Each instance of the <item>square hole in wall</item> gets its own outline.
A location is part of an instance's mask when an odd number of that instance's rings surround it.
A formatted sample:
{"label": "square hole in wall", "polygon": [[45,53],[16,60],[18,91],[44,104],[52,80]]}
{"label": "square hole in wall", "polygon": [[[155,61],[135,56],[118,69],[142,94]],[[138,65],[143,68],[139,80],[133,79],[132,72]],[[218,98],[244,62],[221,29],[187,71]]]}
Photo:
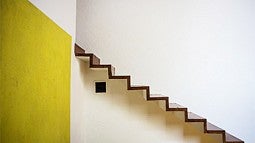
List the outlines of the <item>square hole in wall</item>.
{"label": "square hole in wall", "polygon": [[98,93],[106,93],[106,82],[95,82],[95,92]]}

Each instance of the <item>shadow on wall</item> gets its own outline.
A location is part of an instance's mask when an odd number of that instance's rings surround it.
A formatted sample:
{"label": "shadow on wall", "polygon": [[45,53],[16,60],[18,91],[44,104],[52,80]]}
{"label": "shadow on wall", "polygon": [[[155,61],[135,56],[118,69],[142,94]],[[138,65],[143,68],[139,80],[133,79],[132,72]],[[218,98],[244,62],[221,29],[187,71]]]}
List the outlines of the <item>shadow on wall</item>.
{"label": "shadow on wall", "polygon": [[[216,140],[200,131],[192,126],[177,118],[176,114],[173,112],[166,112],[161,109],[156,101],[146,101],[143,97],[143,91],[128,91],[126,88],[126,80],[113,80],[108,79],[107,69],[90,69],[88,64],[83,61],[79,60],[80,70],[86,94],[79,97],[79,109],[74,109],[76,117],[80,120],[74,123],[78,136],[72,138],[77,142],[107,142],[111,143],[124,142],[140,142],[152,143],[157,142],[176,142],[199,143],[215,143]],[[106,93],[95,93],[94,81],[106,81],[107,85],[107,89]]]}

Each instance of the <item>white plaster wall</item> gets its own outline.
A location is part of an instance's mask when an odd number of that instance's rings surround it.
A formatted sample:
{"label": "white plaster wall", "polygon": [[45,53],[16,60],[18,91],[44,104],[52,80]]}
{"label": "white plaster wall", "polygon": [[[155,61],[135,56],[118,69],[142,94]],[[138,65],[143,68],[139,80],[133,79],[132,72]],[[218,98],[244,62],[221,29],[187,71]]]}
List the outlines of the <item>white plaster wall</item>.
{"label": "white plaster wall", "polygon": [[116,68],[116,72],[120,74],[130,74],[134,84],[143,84],[150,85],[153,93],[160,93],[170,96],[171,101],[175,101],[188,107],[192,111],[206,117],[210,121],[223,128],[238,137],[242,138],[247,143],[253,143],[255,140],[254,132],[255,128],[255,123],[253,118],[255,118],[255,67],[255,1],[249,0],[177,0],[77,0],[77,37],[76,42],[90,52],[94,53],[101,58],[103,62],[112,63]]}

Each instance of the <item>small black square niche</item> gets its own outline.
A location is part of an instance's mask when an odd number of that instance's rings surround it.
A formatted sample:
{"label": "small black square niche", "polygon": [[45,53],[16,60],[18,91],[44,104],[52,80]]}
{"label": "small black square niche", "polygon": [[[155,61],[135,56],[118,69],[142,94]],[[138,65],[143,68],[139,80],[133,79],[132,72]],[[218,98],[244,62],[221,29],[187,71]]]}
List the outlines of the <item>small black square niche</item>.
{"label": "small black square niche", "polygon": [[106,82],[95,82],[95,92],[98,93],[106,93]]}

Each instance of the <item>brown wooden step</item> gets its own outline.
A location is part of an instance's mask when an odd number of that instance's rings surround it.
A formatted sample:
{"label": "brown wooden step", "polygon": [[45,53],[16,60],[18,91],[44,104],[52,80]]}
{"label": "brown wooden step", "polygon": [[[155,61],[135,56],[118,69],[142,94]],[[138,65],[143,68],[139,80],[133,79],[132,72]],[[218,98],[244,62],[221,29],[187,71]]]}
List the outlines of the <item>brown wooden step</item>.
{"label": "brown wooden step", "polygon": [[169,103],[169,109],[168,107],[167,111],[187,111],[187,108],[183,106],[176,103]]}
{"label": "brown wooden step", "polygon": [[110,79],[130,79],[130,76],[128,75],[117,75],[119,76],[115,75],[113,76],[111,76]]}
{"label": "brown wooden step", "polygon": [[96,56],[93,54],[87,54],[91,57],[89,58],[93,60],[90,60],[90,64],[93,65],[100,65],[100,59]]}
{"label": "brown wooden step", "polygon": [[149,88],[149,86],[142,86],[136,85],[132,85],[127,89],[130,90],[148,90]]}
{"label": "brown wooden step", "polygon": [[100,63],[100,59],[92,53],[85,53],[85,50],[80,47],[79,45],[75,44],[75,49],[74,47],[75,51],[74,49],[75,55],[76,56],[81,57],[85,56],[83,57],[89,57],[90,59],[90,65],[99,65]]}
{"label": "brown wooden step", "polygon": [[77,53],[76,56],[77,57],[83,60],[85,59],[82,57],[86,57],[90,59],[89,60],[90,65],[99,65],[100,63],[100,59],[93,54],[88,53],[90,54],[86,53]]}
{"label": "brown wooden step", "polygon": [[109,80],[111,76],[112,77],[115,73],[115,67],[111,66],[113,65],[107,64],[101,64],[99,65],[90,65],[90,68],[107,68],[108,70],[108,74]]}
{"label": "brown wooden step", "polygon": [[169,98],[170,97],[159,94],[150,94],[148,101],[149,100],[168,100]]}
{"label": "brown wooden step", "polygon": [[194,113],[190,112],[188,112],[188,116],[187,121],[190,122],[206,122],[206,119]]}
{"label": "brown wooden step", "polygon": [[90,66],[95,65],[100,65],[100,59],[98,57],[91,53],[86,53],[85,54],[81,54],[77,55],[80,56],[83,57],[81,56],[88,57],[90,58],[89,62],[90,60]]}
{"label": "brown wooden step", "polygon": [[99,65],[91,65],[90,69],[91,68],[109,68],[113,67],[109,64],[101,64]]}
{"label": "brown wooden step", "polygon": [[207,124],[206,128],[207,126],[206,131],[208,133],[225,133],[225,130],[224,130],[220,128],[215,125],[211,124],[213,123],[207,122],[206,126]]}
{"label": "brown wooden step", "polygon": [[244,143],[244,141],[243,141],[238,138],[237,138],[230,134],[226,132],[225,134],[226,136],[226,142],[229,143]]}
{"label": "brown wooden step", "polygon": [[79,45],[75,44],[74,50],[75,56],[79,56],[79,54],[82,54],[80,55],[85,54],[85,50],[80,47]]}

